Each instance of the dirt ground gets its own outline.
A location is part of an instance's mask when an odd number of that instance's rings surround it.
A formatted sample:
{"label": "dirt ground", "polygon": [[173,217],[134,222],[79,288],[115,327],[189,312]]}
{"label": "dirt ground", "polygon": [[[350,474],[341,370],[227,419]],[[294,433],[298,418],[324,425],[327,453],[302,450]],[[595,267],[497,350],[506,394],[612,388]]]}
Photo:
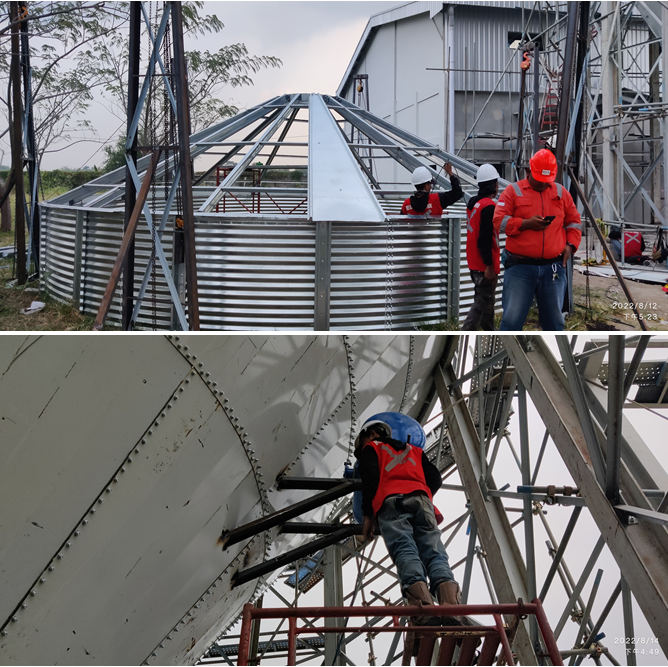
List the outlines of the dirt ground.
{"label": "dirt ground", "polygon": [[[589,283],[592,312],[594,316],[593,329],[598,322],[602,330],[606,322],[617,331],[641,331],[633,311],[628,305],[628,301],[617,279],[589,276]],[[662,291],[662,286],[627,280],[626,283],[640,314],[644,317],[648,330],[661,331],[668,330],[668,294]],[[576,269],[573,276],[575,315],[584,316],[586,276],[582,274]]]}

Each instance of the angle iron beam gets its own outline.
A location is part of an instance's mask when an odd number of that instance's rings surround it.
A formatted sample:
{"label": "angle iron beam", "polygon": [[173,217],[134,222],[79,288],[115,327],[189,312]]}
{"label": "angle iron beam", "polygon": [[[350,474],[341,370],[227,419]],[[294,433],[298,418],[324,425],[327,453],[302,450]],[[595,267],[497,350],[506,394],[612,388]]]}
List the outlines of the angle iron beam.
{"label": "angle iron beam", "polygon": [[362,490],[362,481],[346,478],[330,478],[308,477],[297,477],[283,476],[277,480],[277,490],[327,490],[345,484],[349,484],[352,491]]}
{"label": "angle iron beam", "polygon": [[[175,174],[160,222],[156,234],[156,239],[161,242],[163,233],[168,222],[172,204],[176,196],[180,183],[180,169],[178,165]],[[137,320],[149,282],[153,268],[155,258],[150,256],[148,260],[146,269],[138,292],[136,296],[131,322],[133,326]]]}
{"label": "angle iron beam", "polygon": [[[337,112],[360,131],[378,144],[383,145],[392,145],[392,139],[388,136],[363,119],[357,109],[351,109],[344,105],[339,105],[334,107]],[[404,149],[400,143],[396,143],[394,148],[387,148],[383,149],[386,153],[390,155],[403,167],[410,172],[414,171],[417,167],[426,166],[424,163]],[[450,183],[439,173],[427,166],[429,170],[436,179],[438,184],[444,187]],[[372,117],[375,122],[376,117]]]}
{"label": "angle iron beam", "polygon": [[[497,597],[502,602],[529,599],[526,584],[526,571],[522,555],[500,499],[493,498],[487,503],[479,483],[482,468],[479,458],[478,435],[467,407],[463,403],[461,390],[456,386],[451,395],[448,387],[457,379],[451,363],[444,369],[437,369],[435,375],[436,384],[447,424],[453,451],[461,478],[468,491],[468,496],[476,519],[481,544],[487,555]],[[522,664],[538,664],[526,625],[521,622],[517,635],[515,649]],[[493,481],[490,474],[487,484],[493,488]]]}
{"label": "angle iron beam", "polygon": [[[159,27],[155,39],[151,34],[152,50],[147,71],[132,118],[129,124],[128,128],[125,148],[129,151],[132,147],[141,119],[144,106],[153,78],[155,67],[157,60],[156,55],[162,44],[167,27],[169,16],[169,8],[165,6]],[[139,3],[144,13],[145,23],[150,23],[143,7],[143,3]]]}
{"label": "angle iron beam", "polygon": [[646,350],[651,340],[651,336],[642,336],[638,342],[632,359],[626,371],[626,375],[624,380],[623,395],[623,401],[624,403],[632,386]]}
{"label": "angle iron beam", "polygon": [[584,435],[574,402],[567,389],[567,380],[555,357],[540,337],[532,338],[531,350],[525,350],[517,337],[508,337],[504,342],[511,358],[569,471],[587,503],[588,508],[618,565],[625,573],[641,609],[664,651],[668,651],[668,553],[656,538],[655,526],[643,522],[630,527],[623,525],[594,475]]}
{"label": "angle iron beam", "polygon": [[[395,135],[412,146],[429,149],[440,158],[451,163],[457,170],[463,172],[466,176],[465,180],[469,181],[471,185],[475,185],[475,181],[477,170],[477,166],[471,162],[454,154],[440,149],[436,146],[372,114],[372,113],[357,107],[345,99],[338,97],[333,97],[331,99],[354,112],[361,119],[365,119],[377,126]],[[500,190],[510,184],[510,181],[500,178],[499,185]]]}
{"label": "angle iron beam", "polygon": [[[261,123],[252,128],[250,132],[246,134],[243,141],[235,143],[233,148],[223,154],[219,160],[205,172],[194,181],[194,185],[197,186],[208,178],[216,169],[230,160],[242,150],[246,144],[255,145],[257,142],[252,140],[261,132],[271,125],[280,112],[280,109],[274,109],[264,118]],[[205,152],[210,147],[209,142],[200,142],[196,145],[200,148],[204,147]]]}
{"label": "angle iron beam", "polygon": [[[523,500],[523,508],[525,544],[525,558],[527,573],[527,588],[530,601],[536,598],[536,562],[535,555],[533,502],[531,498],[525,496]],[[522,483],[526,485],[530,484],[531,471],[527,406],[527,393],[523,383],[518,381],[518,405],[520,428],[520,446]],[[534,618],[529,618],[529,630],[532,642],[535,650],[540,650],[538,628]]]}
{"label": "angle iron beam", "polygon": [[294,94],[281,112],[279,112],[275,119],[254,145],[235,166],[230,173],[216,189],[212,195],[201,205],[198,212],[210,212],[213,208],[223,196],[226,188],[234,184],[249,165],[253,159],[262,148],[262,141],[266,140],[274,134],[279,126],[286,118],[291,111],[298,96]]}
{"label": "angle iron beam", "polygon": [[[233,117],[220,122],[214,126],[203,130],[190,136],[190,141],[192,148],[190,155],[194,158],[207,151],[208,147],[198,147],[198,142],[208,139],[225,138],[234,134],[266,114],[270,104],[284,99],[286,96],[279,96],[266,103],[249,109]],[[90,191],[95,191],[101,187],[108,187],[124,183],[125,175],[125,167],[120,167],[49,201],[49,204],[60,205],[68,205],[70,200],[76,201]],[[150,155],[138,158],[137,169],[141,172],[146,170],[150,161]],[[164,173],[165,165],[164,160],[156,170],[156,177],[160,177]],[[114,194],[112,201],[119,195]]]}
{"label": "angle iron beam", "polygon": [[622,336],[610,336],[610,342],[608,372],[607,437],[606,462],[606,495],[613,504],[619,503],[619,491],[622,441],[622,411],[624,400],[624,342]]}
{"label": "angle iron beam", "polygon": [[347,481],[337,486],[278,511],[237,528],[229,530],[223,530],[220,540],[224,550],[228,547],[263,531],[279,525],[306,512],[338,499],[352,492],[352,483]]}
{"label": "angle iron beam", "polygon": [[[310,522],[294,522],[288,521],[279,528],[279,533],[286,534],[331,534],[341,530],[342,524],[333,524]],[[363,526],[355,524],[357,531],[353,534],[358,535],[362,535]]]}
{"label": "angle iron beam", "polygon": [[474,368],[469,372],[456,379],[451,386],[450,388],[460,386],[467,381],[471,379],[475,376],[502,361],[508,356],[506,350],[504,349],[474,366]]}
{"label": "angle iron beam", "polygon": [[601,487],[605,489],[606,472],[605,463],[591,413],[588,406],[582,379],[576,366],[572,351],[565,336],[559,334],[556,338],[568,380],[572,397],[575,404],[588,450],[589,457],[597,480]]}
{"label": "angle iron beam", "polygon": [[626,579],[622,573],[620,581],[621,585],[622,603],[625,641],[624,644],[626,651],[627,665],[637,665],[636,656],[633,648],[629,649],[629,647],[634,647],[635,636],[634,629],[633,608],[630,588]]}
{"label": "angle iron beam", "polygon": [[650,207],[663,226],[666,225],[666,220],[662,213],[644,188],[640,186],[640,182],[633,171],[631,167],[617,147],[613,146],[612,149],[618,158],[624,171],[636,188],[639,188],[639,191],[642,197]]}
{"label": "angle iron beam", "polygon": [[[157,45],[153,35],[153,29],[151,25],[150,17],[146,10],[145,2],[140,3],[145,23],[151,43],[155,45],[154,52],[155,59],[162,73],[163,83],[168,95],[173,110],[176,114],[177,104],[171,85],[170,78],[165,68],[160,51],[159,45]],[[173,2],[165,2],[163,8],[163,12],[168,15],[173,7]]]}
{"label": "angle iron beam", "polygon": [[126,230],[123,237],[120,248],[109,278],[107,286],[94,323],[93,330],[101,330],[109,310],[120,276],[121,269],[137,228],[142,208],[146,202],[154,170],[158,162],[159,150],[153,153],[153,159],[146,173],[142,184]]}
{"label": "angle iron beam", "polygon": [[[127,130],[130,135],[132,121],[137,109],[139,94],[139,80],[141,37],[141,3],[135,3],[130,6],[130,13],[128,75],[127,96],[128,94]],[[127,255],[123,263],[123,280],[121,309],[122,317],[122,329],[127,330],[132,329],[134,304],[135,260],[135,242],[134,237],[130,244]],[[124,231],[127,231],[136,200],[136,189],[131,177],[129,168],[125,167],[125,189],[114,193],[114,197],[119,196],[124,192]],[[136,169],[138,157],[137,150],[137,133],[135,132],[130,142],[130,147],[126,149],[125,159],[131,161]],[[110,195],[104,194],[105,199]],[[95,198],[95,203],[100,198]]]}
{"label": "angle iron beam", "polygon": [[185,255],[186,288],[189,324],[192,331],[200,330],[198,279],[195,236],[195,222],[193,208],[193,166],[190,153],[190,108],[183,34],[183,23],[182,6],[179,1],[171,4],[172,18],[174,58],[173,66],[174,72],[173,76],[177,97],[175,106],[177,119],[179,154],[179,161]]}
{"label": "angle iron beam", "polygon": [[357,526],[347,526],[332,534],[315,540],[301,546],[282,555],[268,560],[256,566],[238,572],[232,576],[230,584],[232,589],[253,580],[270,573],[280,568],[288,565],[299,559],[313,554],[323,549],[349,537],[355,533]]}
{"label": "angle iron beam", "polygon": [[[182,330],[187,331],[189,328],[183,307],[181,303],[178,291],[174,283],[171,270],[162,246],[161,240],[156,235],[155,244],[155,250],[161,266],[165,280],[167,284],[175,311]],[[143,211],[146,224],[150,233],[153,227],[153,216],[150,208],[147,202],[144,202]],[[136,187],[140,187],[139,174],[131,162],[127,164]],[[145,173],[144,178],[147,178]]]}
{"label": "angle iron beam", "polygon": [[[653,507],[647,499],[644,489],[668,489],[668,474],[654,454],[627,418],[622,411],[621,459],[623,464],[623,469],[628,471],[630,477],[635,483],[633,489],[625,488],[626,502],[642,506],[650,511]],[[606,389],[590,382],[585,385],[585,391],[591,412],[598,423],[604,425],[607,421],[606,408],[607,404]],[[668,535],[660,537],[664,547],[668,552]]]}

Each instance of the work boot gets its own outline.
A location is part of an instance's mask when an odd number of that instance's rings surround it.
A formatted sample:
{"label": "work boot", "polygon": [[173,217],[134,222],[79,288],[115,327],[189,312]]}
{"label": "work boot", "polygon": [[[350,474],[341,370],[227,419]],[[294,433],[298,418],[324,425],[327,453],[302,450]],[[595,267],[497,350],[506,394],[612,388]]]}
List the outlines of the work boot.
{"label": "work boot", "polygon": [[[426,605],[434,605],[434,602],[426,582],[422,581],[418,581],[405,589],[405,594],[408,605],[422,607]],[[440,625],[440,618],[429,617],[425,616],[411,617],[410,621],[413,626],[425,626]],[[413,635],[412,656],[417,657],[420,647],[421,637]]]}
{"label": "work boot", "polygon": [[[439,585],[436,592],[439,605],[461,605],[461,592],[458,583],[454,581],[447,581]],[[465,616],[444,616],[442,619],[442,625],[446,626],[451,625],[472,626],[473,624],[469,618]]]}
{"label": "work boot", "polygon": [[[410,586],[405,590],[407,602],[409,606],[416,606],[421,607],[425,605],[433,605],[434,603],[426,582],[422,581],[418,581]],[[420,616],[412,619],[414,625],[431,625],[431,618],[426,616]]]}

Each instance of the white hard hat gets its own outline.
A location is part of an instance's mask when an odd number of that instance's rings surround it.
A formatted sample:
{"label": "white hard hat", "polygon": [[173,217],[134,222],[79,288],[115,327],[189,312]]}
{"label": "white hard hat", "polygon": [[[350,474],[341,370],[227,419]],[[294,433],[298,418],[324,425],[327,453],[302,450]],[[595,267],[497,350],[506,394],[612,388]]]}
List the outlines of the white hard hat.
{"label": "white hard hat", "polygon": [[485,182],[499,179],[500,177],[495,167],[490,164],[484,164],[479,167],[477,173],[476,180],[478,184]]}
{"label": "white hard hat", "polygon": [[411,181],[414,186],[420,185],[432,181],[432,175],[430,171],[424,166],[420,166],[414,170],[412,174]]}

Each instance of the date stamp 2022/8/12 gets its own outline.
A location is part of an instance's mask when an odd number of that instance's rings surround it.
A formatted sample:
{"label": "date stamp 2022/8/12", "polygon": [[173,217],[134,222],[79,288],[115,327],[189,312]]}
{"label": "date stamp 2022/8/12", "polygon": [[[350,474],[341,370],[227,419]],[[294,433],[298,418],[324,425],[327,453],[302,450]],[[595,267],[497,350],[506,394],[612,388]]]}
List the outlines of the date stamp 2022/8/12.
{"label": "date stamp 2022/8/12", "polygon": [[614,301],[612,304],[613,310],[625,311],[622,313],[627,321],[637,320],[658,321],[659,317],[657,312],[658,306],[658,302],[639,302],[635,303],[619,301]]}

